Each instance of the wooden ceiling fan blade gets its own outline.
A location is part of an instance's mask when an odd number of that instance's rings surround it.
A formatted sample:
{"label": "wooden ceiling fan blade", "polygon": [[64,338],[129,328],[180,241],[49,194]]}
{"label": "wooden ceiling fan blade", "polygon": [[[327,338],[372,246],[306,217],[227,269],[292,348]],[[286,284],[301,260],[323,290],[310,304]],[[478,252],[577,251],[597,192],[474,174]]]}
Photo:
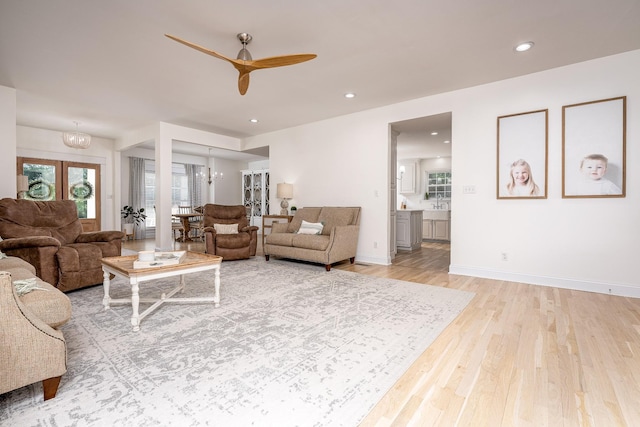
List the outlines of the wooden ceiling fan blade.
{"label": "wooden ceiling fan blade", "polygon": [[237,36],[242,43],[243,47],[239,54],[240,59],[233,59],[225,56],[212,50],[169,34],[165,34],[166,37],[194,49],[206,54],[226,61],[232,64],[239,72],[238,87],[240,94],[243,95],[247,92],[250,80],[249,75],[252,70],[286,66],[293,65],[311,60],[318,56],[314,54],[304,54],[284,55],[264,58],[256,60],[251,60],[251,56],[245,46],[253,39],[249,33],[239,33]]}
{"label": "wooden ceiling fan blade", "polygon": [[241,72],[239,76],[238,83],[238,88],[241,95],[245,95],[247,91],[249,86],[250,80],[249,72],[243,73]]}
{"label": "wooden ceiling fan blade", "polygon": [[171,39],[194,49],[204,53],[215,57],[235,64],[236,60],[227,57],[214,51],[201,46],[194,43],[190,42],[169,34],[165,34],[165,36]]}
{"label": "wooden ceiling fan blade", "polygon": [[286,55],[270,57],[260,59],[252,61],[249,61],[251,66],[255,69],[264,68],[270,68],[293,65],[311,60],[318,56],[315,54],[296,54],[292,55]]}

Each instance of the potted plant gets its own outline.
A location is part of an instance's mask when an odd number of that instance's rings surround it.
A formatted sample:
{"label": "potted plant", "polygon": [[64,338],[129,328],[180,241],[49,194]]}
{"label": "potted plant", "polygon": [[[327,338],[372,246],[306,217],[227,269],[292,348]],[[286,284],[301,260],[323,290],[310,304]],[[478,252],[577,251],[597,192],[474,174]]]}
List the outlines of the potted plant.
{"label": "potted plant", "polygon": [[132,206],[127,205],[122,208],[121,213],[122,217],[124,221],[124,230],[126,235],[133,235],[133,229],[134,225],[140,225],[146,218],[146,214],[144,214],[145,208],[136,209]]}

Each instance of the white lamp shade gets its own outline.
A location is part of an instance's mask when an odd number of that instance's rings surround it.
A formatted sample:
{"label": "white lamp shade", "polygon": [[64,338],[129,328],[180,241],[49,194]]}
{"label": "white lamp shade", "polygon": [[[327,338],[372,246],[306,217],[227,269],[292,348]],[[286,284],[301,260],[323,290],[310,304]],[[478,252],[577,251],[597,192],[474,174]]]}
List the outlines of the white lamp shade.
{"label": "white lamp shade", "polygon": [[17,175],[17,191],[20,192],[24,192],[28,191],[28,177],[24,175]]}
{"label": "white lamp shade", "polygon": [[85,133],[74,131],[76,132],[63,132],[63,140],[64,144],[72,148],[76,148],[85,149],[89,147],[91,143],[91,136]]}
{"label": "white lamp shade", "polygon": [[62,138],[65,145],[74,148],[85,149],[89,147],[91,143],[91,136],[85,133],[79,132],[79,122],[74,122],[76,125],[76,131],[71,131],[63,132]]}
{"label": "white lamp shade", "polygon": [[277,186],[277,193],[276,197],[282,199],[292,199],[293,197],[293,186],[292,184],[284,183],[278,183]]}

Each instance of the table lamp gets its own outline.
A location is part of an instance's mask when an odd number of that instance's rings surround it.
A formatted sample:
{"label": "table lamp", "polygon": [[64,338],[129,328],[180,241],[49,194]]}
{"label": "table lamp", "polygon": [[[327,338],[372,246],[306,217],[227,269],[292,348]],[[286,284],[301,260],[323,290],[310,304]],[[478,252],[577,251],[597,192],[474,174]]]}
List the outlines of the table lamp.
{"label": "table lamp", "polygon": [[27,193],[29,189],[28,182],[28,176],[22,175],[17,175],[17,197],[20,199],[24,199],[26,194]]}
{"label": "table lamp", "polygon": [[280,215],[288,215],[288,199],[292,199],[293,195],[293,185],[286,183],[277,183],[277,198],[282,199],[282,201],[280,205],[281,207]]}

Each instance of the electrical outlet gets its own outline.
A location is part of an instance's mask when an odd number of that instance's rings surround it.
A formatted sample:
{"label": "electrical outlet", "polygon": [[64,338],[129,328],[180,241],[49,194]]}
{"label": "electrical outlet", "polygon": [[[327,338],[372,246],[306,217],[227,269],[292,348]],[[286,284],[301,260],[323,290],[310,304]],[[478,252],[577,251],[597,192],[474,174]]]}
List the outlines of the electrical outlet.
{"label": "electrical outlet", "polygon": [[502,252],[501,255],[502,262],[503,261],[508,261],[508,256],[506,252]]}
{"label": "electrical outlet", "polygon": [[373,244],[373,248],[376,249],[377,249],[378,245],[377,241],[374,241]]}

